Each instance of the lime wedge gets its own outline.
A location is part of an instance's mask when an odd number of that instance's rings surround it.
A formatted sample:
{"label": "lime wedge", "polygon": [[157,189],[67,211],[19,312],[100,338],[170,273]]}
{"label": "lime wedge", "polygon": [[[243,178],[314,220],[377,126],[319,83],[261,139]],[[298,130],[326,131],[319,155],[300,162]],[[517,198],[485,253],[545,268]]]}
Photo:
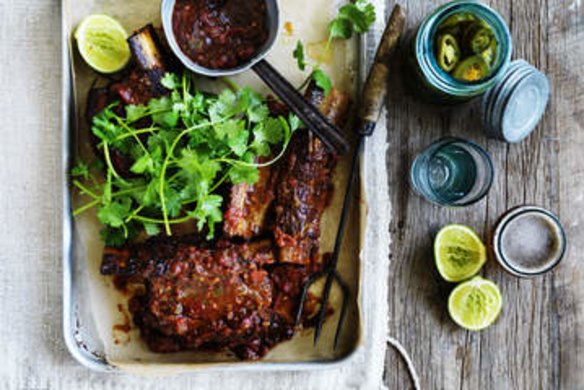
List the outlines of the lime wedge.
{"label": "lime wedge", "polygon": [[448,225],[441,230],[436,237],[434,244],[434,252],[436,265],[441,276],[448,282],[459,282],[468,279],[477,274],[485,263],[487,258],[486,253],[486,248],[480,239],[472,229],[468,227],[460,225]]}
{"label": "lime wedge", "polygon": [[118,21],[106,15],[90,15],[83,20],[78,27],[75,33],[75,37],[79,51],[83,59],[95,70],[102,73],[113,73],[123,69],[130,59],[131,55],[129,45],[126,40],[128,35]]}
{"label": "lime wedge", "polygon": [[466,329],[476,331],[484,329],[494,323],[501,311],[502,307],[502,298],[501,293],[497,285],[491,281],[482,278],[477,276],[469,281],[462,283],[455,288],[450,295],[448,303],[448,307],[449,313],[454,322]]}

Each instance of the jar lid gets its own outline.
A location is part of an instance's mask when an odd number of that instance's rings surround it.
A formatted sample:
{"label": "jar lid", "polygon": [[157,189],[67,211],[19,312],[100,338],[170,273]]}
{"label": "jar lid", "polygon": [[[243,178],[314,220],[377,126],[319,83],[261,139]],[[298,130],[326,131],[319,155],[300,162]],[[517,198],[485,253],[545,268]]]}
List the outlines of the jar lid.
{"label": "jar lid", "polygon": [[519,142],[526,138],[536,127],[542,118],[550,98],[550,86],[548,78],[541,72],[524,60],[518,60],[511,63],[507,72],[501,80],[483,96],[481,107],[483,124],[488,137],[499,139],[511,143]]}
{"label": "jar lid", "polygon": [[495,228],[491,244],[496,260],[507,272],[520,277],[534,277],[549,272],[559,264],[566,252],[567,240],[564,229],[558,217],[544,208],[533,206],[521,206],[508,211],[499,221]]}

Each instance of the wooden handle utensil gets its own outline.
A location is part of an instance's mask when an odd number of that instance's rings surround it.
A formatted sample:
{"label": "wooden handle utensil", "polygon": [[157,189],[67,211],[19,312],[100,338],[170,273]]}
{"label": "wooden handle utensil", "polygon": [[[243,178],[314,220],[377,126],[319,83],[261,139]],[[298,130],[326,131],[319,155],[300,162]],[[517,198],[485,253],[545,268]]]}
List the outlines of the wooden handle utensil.
{"label": "wooden handle utensil", "polygon": [[[334,248],[330,264],[326,272],[327,277],[324,289],[322,301],[317,317],[315,332],[314,345],[318,343],[325,317],[329,297],[333,282],[338,276],[336,271],[352,198],[352,194],[358,171],[359,157],[364,145],[365,137],[372,135],[382,110],[388,90],[388,77],[391,58],[396,49],[404,27],[406,18],[405,11],[397,4],[394,9],[384,32],[371,69],[362,93],[361,105],[358,115],[359,122],[358,126],[359,140],[353,155],[351,171],[345,194],[342,212]],[[345,308],[343,308],[337,329],[334,343],[336,348],[339,339]]]}

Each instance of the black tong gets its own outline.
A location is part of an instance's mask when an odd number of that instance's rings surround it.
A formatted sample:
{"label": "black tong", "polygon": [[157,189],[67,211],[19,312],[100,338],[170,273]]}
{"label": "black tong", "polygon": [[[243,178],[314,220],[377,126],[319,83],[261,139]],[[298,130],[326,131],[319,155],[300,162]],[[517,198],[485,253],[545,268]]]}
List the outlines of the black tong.
{"label": "black tong", "polygon": [[353,153],[350,177],[346,187],[344,202],[333,252],[329,263],[324,271],[315,275],[304,284],[303,291],[297,314],[297,324],[300,321],[306,297],[311,286],[322,277],[326,276],[324,290],[319,310],[316,316],[314,343],[316,345],[320,337],[327,310],[327,306],[333,282],[336,280],[343,292],[343,302],[334,342],[335,349],[338,343],[348,304],[349,288],[336,271],[351,204],[351,199],[358,172],[359,158],[364,146],[365,139],[373,134],[375,128],[383,107],[387,93],[390,61],[398,43],[405,24],[406,14],[400,6],[396,5],[385,29],[372,66],[362,92],[359,112],[358,113],[357,132],[359,136],[358,143]]}

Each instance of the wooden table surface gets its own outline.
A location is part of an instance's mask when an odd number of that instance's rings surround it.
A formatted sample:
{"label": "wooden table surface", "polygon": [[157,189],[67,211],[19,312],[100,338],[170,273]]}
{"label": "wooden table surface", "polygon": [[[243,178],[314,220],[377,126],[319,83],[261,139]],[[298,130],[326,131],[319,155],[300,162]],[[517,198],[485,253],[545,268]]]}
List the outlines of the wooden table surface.
{"label": "wooden table surface", "polygon": [[[488,139],[481,133],[477,103],[453,108],[437,108],[422,104],[407,93],[400,80],[400,69],[394,71],[389,107],[388,138],[390,146],[387,156],[390,172],[389,182],[394,213],[390,230],[393,238],[389,296],[390,316],[389,332],[403,342],[418,369],[423,389],[584,389],[584,285],[581,262],[584,245],[584,9],[582,0],[487,0],[509,23],[515,44],[514,58],[523,58],[548,74],[552,85],[552,99],[545,118],[532,136],[521,144],[511,145]],[[502,316],[493,327],[478,333],[461,330],[447,316],[446,301],[452,286],[441,282],[433,266],[432,237],[442,225],[455,222],[472,226],[484,237],[500,215],[511,207],[525,204],[537,204],[558,213],[566,228],[569,239],[569,251],[560,267],[550,274],[531,280],[522,280],[507,274],[491,258],[481,273],[499,284],[505,300]],[[485,146],[493,156],[497,170],[496,181],[487,199],[474,206],[456,210],[433,206],[412,193],[407,182],[409,167],[415,155],[436,139],[447,135],[456,135],[474,140]],[[390,389],[408,388],[409,383],[404,364],[392,349],[387,352],[385,382]],[[427,13],[444,1],[411,0],[398,2],[408,8],[409,28],[414,28]]]}

